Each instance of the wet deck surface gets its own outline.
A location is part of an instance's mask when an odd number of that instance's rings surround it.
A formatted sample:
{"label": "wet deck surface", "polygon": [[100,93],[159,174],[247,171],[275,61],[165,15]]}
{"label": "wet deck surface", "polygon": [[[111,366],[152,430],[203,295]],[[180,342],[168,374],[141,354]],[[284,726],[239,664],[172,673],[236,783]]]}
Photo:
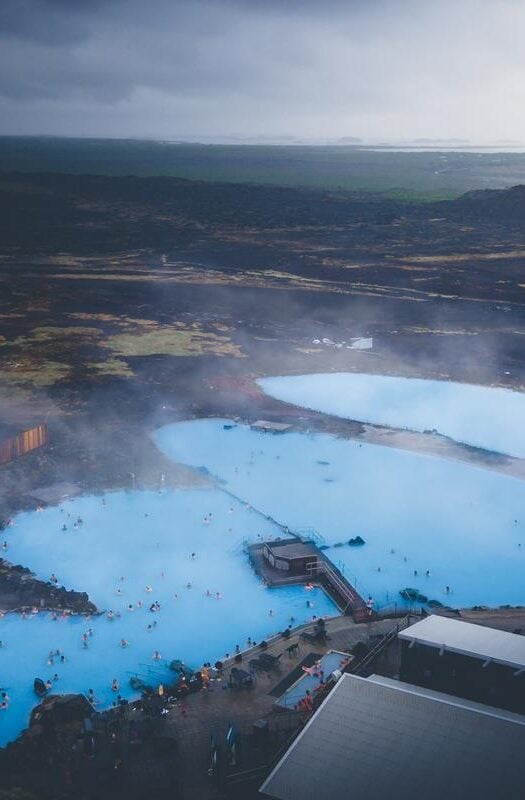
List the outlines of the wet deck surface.
{"label": "wet deck surface", "polygon": [[[349,652],[359,641],[373,647],[383,635],[393,630],[401,620],[389,619],[377,620],[357,625],[350,617],[340,616],[327,622],[328,639],[325,644],[311,643],[299,638],[303,630],[312,631],[314,626],[305,626],[297,630],[289,640],[278,638],[271,643],[266,652],[275,655],[283,652],[277,671],[267,674],[261,672],[252,690],[231,690],[226,688],[230,662],[224,669],[224,682],[214,684],[213,689],[190,696],[186,701],[176,704],[167,717],[167,728],[178,742],[182,765],[185,800],[205,800],[216,796],[207,773],[210,757],[210,734],[213,729],[225,737],[230,721],[235,724],[248,745],[255,721],[261,719],[269,721],[272,753],[284,746],[306,717],[298,712],[278,709],[273,691],[307,656],[315,654],[322,655],[330,650]],[[461,612],[461,618],[467,621],[511,631],[525,630],[524,609],[504,609],[498,610],[481,609]],[[397,675],[399,667],[399,643],[395,640],[370,666],[365,675],[374,672],[392,677]],[[249,659],[257,656],[261,649],[257,647],[245,654],[242,667],[246,667]],[[290,644],[299,643],[298,652],[291,658],[284,651]],[[412,623],[420,617],[412,617]]]}
{"label": "wet deck surface", "polygon": [[[287,640],[279,638],[271,643],[266,652],[273,655],[282,654],[277,669],[269,673],[258,673],[253,689],[233,690],[226,687],[230,668],[225,666],[223,680],[212,684],[210,689],[190,696],[184,701],[178,702],[167,717],[168,728],[178,740],[184,772],[185,797],[197,800],[213,796],[211,784],[207,774],[210,757],[210,734],[212,730],[218,731],[224,741],[230,721],[234,723],[244,738],[252,735],[253,723],[259,719],[267,720],[270,728],[271,745],[275,749],[289,737],[301,722],[301,715],[294,711],[286,711],[276,706],[276,697],[271,694],[272,690],[312,652],[323,656],[329,649],[347,652],[359,641],[368,642],[370,638],[390,631],[396,625],[395,620],[385,620],[356,625],[350,617],[335,617],[327,623],[328,638],[325,644],[311,643],[299,638],[302,630],[313,631],[312,625],[299,629]],[[249,660],[261,652],[258,646],[244,656],[242,667],[246,667]],[[286,647],[299,643],[298,651],[291,657],[286,654]]]}

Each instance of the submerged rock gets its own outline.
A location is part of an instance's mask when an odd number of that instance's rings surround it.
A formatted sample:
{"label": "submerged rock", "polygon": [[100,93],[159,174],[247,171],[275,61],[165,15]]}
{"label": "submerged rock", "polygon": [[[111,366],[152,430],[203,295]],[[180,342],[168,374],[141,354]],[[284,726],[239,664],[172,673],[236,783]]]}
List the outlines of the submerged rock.
{"label": "submerged rock", "polygon": [[399,591],[399,593],[403,599],[413,602],[424,603],[424,604],[428,603],[428,598],[424,595],[420,593],[417,589],[407,587]]}

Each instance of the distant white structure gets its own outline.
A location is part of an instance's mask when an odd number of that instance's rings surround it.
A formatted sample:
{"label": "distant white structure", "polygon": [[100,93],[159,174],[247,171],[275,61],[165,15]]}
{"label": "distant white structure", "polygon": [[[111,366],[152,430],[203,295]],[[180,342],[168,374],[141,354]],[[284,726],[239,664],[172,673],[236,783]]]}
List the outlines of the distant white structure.
{"label": "distant white structure", "polygon": [[250,425],[252,430],[261,431],[267,433],[284,433],[292,428],[291,424],[277,422],[273,422],[264,420],[258,420]]}
{"label": "distant white structure", "polygon": [[373,348],[373,338],[359,338],[351,340],[351,344],[347,346],[348,349],[365,350]]}

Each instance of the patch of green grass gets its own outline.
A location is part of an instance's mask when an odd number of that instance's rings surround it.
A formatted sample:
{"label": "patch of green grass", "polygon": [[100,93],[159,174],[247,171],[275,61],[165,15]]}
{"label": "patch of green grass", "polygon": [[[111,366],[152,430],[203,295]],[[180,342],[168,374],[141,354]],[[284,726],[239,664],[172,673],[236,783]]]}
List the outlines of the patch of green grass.
{"label": "patch of green grass", "polygon": [[2,366],[0,370],[0,383],[10,384],[16,386],[32,386],[38,388],[44,388],[52,386],[70,375],[70,367],[68,364],[51,360],[44,360],[22,359],[24,360]]}
{"label": "patch of green grass", "polygon": [[134,376],[134,373],[127,363],[121,359],[113,358],[104,361],[92,362],[87,362],[86,367],[92,370],[97,376],[105,376],[129,378]]}
{"label": "patch of green grass", "polygon": [[105,344],[118,355],[127,356],[144,356],[159,355],[182,356],[196,356],[209,355],[243,357],[241,349],[227,337],[212,333],[189,328],[183,329],[160,325],[158,329],[117,334],[108,338]]}

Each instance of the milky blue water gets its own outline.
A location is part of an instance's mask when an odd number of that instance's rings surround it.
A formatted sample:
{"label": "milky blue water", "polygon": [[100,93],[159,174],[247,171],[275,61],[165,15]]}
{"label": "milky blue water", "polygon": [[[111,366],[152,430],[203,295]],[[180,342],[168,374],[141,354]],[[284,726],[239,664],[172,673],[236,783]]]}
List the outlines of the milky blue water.
{"label": "milky blue water", "polygon": [[[398,590],[412,586],[430,598],[455,606],[518,604],[525,603],[525,484],[517,479],[438,458],[316,434],[266,435],[222,419],[193,421],[166,426],[154,434],[158,446],[175,461],[206,468],[239,500],[220,490],[185,490],[165,492],[115,492],[102,497],[81,497],[53,508],[17,516],[12,527],[2,534],[8,546],[5,558],[29,566],[42,579],[55,574],[60,585],[88,592],[99,608],[112,609],[114,616],[57,618],[42,613],[27,619],[12,613],[0,619],[0,685],[11,696],[8,711],[0,711],[0,745],[14,738],[26,724],[35,701],[33,678],[57,678],[57,692],[95,692],[99,707],[107,707],[116,699],[110,684],[116,677],[123,697],[135,697],[128,684],[132,674],[152,683],[169,679],[168,661],[179,658],[194,667],[246,647],[248,637],[258,641],[287,626],[337,611],[322,590],[307,593],[314,608],[306,608],[304,588],[266,589],[247,565],[242,543],[282,534],[272,518],[294,530],[313,527],[325,538],[327,555],[378,608],[404,604]],[[520,426],[524,397],[516,393],[447,383],[353,375],[330,375],[264,380],[263,388],[281,399],[343,416],[412,429],[436,429],[460,441],[518,455],[525,454],[525,435]],[[349,548],[347,541],[358,534],[367,541],[362,548]],[[59,649],[66,657],[48,664],[48,652]],[[82,637],[91,628],[87,650]],[[160,611],[148,610],[158,600]]]}
{"label": "milky blue water", "polygon": [[[267,589],[253,574],[243,550],[243,540],[279,535],[279,528],[225,494],[214,490],[184,490],[164,492],[115,492],[102,497],[84,496],[45,511],[20,514],[2,536],[9,543],[5,558],[29,566],[44,580],[55,574],[60,585],[87,592],[100,609],[113,610],[115,617],[53,619],[49,613],[25,619],[13,613],[0,619],[0,686],[10,694],[9,710],[0,712],[0,745],[14,738],[26,724],[36,700],[33,690],[34,677],[51,678],[58,672],[57,692],[87,692],[92,687],[102,709],[116,699],[110,684],[117,677],[123,697],[138,696],[129,688],[129,678],[136,673],[153,683],[169,678],[168,664],[171,659],[180,659],[194,668],[234,652],[237,643],[244,650],[249,636],[257,642],[286,627],[293,616],[295,624],[338,611],[321,589],[314,592],[312,609],[306,607],[304,588]],[[67,661],[48,664],[50,650],[61,649]],[[82,638],[90,627],[94,631],[85,650]],[[161,610],[152,613],[148,607],[157,600]],[[163,658],[159,661],[152,659],[155,649]],[[122,638],[130,642],[127,648],[119,646]],[[75,527],[78,516],[84,521]]]}
{"label": "milky blue water", "polygon": [[[195,466],[203,465],[226,482],[225,487],[292,529],[314,527],[331,547],[325,552],[366,597],[371,593],[378,607],[402,602],[398,591],[405,587],[415,587],[428,597],[455,606],[525,604],[525,482],[465,464],[399,450],[340,439],[328,435],[291,433],[280,435],[262,434],[240,424],[231,430],[224,429],[225,420],[199,420],[166,426],[155,433],[156,444],[171,458]],[[348,547],[347,540],[358,535],[366,540],[365,547]]]}
{"label": "milky blue water", "polygon": [[305,697],[307,689],[314,696],[322,680],[326,681],[334,670],[341,669],[347,662],[347,658],[344,653],[337,651],[329,651],[320,660],[318,674],[310,674],[305,671],[301,677],[276,701],[277,705],[287,708],[295,708],[300,701]]}
{"label": "milky blue water", "polygon": [[519,457],[525,457],[525,394],[503,389],[450,382],[352,373],[333,373],[265,378],[258,382],[265,392],[280,400],[341,417],[377,424],[420,431],[433,429],[460,442]]}

